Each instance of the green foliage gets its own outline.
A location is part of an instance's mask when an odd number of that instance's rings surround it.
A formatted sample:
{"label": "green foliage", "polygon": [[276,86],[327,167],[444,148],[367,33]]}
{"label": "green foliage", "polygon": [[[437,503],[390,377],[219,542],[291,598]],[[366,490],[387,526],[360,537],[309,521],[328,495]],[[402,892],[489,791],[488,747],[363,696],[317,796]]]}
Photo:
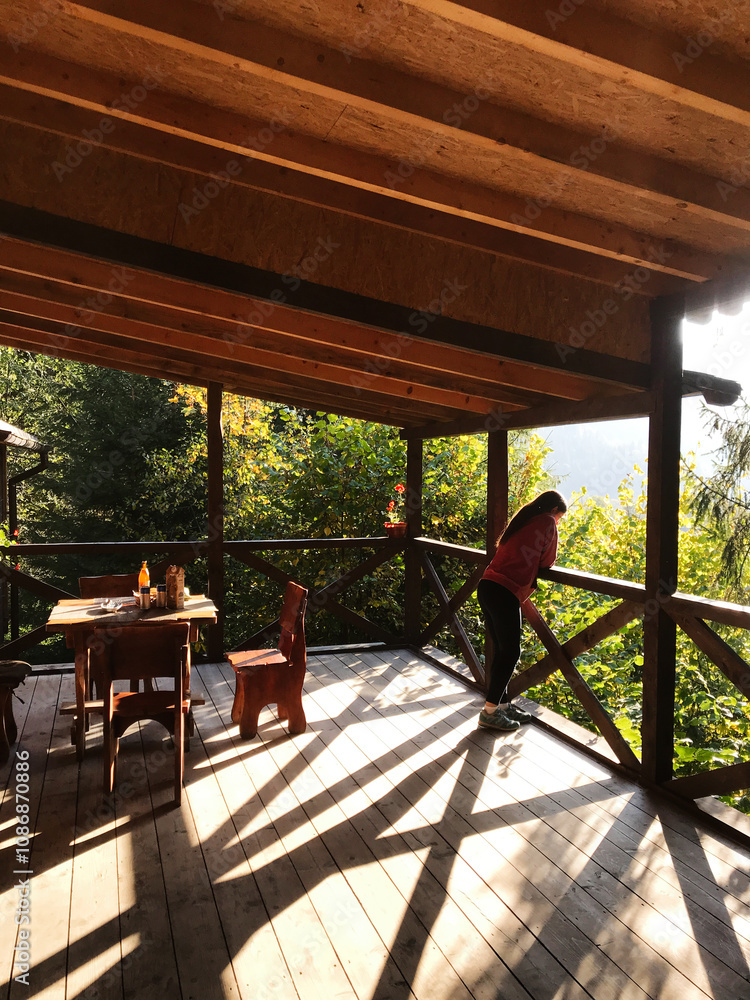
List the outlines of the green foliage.
{"label": "green foliage", "polygon": [[750,592],[750,487],[750,407],[744,401],[731,419],[703,406],[703,415],[707,429],[721,434],[722,442],[715,454],[714,470],[708,478],[697,476],[692,463],[685,463],[688,476],[691,482],[691,509],[696,521],[710,536],[715,546],[721,549],[721,560],[716,580],[725,585],[728,595],[740,603],[747,603]]}
{"label": "green foliage", "polygon": [[[173,400],[175,387],[170,383],[23,352],[0,348],[0,396],[3,400],[3,419],[35,435],[51,449],[48,469],[19,485],[19,543],[197,538],[205,533],[205,468],[196,452],[196,443],[206,436],[204,422]],[[126,571],[137,568],[107,556],[94,559],[63,557],[54,559],[25,557],[21,569],[75,594],[79,575]],[[28,628],[44,622],[49,603],[22,591],[20,595],[22,617]],[[39,464],[39,455],[11,447],[9,451],[9,475],[14,476]],[[69,656],[60,640],[49,640],[36,656],[43,661]]]}
{"label": "green foliage", "polygon": [[[205,519],[205,501],[200,468],[192,470],[184,460],[206,429],[172,401],[174,386],[166,382],[5,349],[0,350],[0,384],[5,402],[4,418],[33,433],[51,448],[49,469],[25,489],[19,539],[24,542],[135,540],[142,538],[194,537]],[[11,449],[12,472],[35,464],[39,459],[18,449]]]}
{"label": "green foliage", "polygon": [[[207,452],[205,391],[0,348],[0,383],[5,419],[35,434],[54,449],[48,471],[23,483],[19,496],[20,542],[188,539],[205,538]],[[223,403],[226,539],[382,537],[385,509],[397,483],[406,483],[406,445],[394,428],[226,395]],[[727,600],[746,593],[745,565],[750,519],[746,481],[750,443],[747,428],[726,428],[725,467],[708,483],[697,481],[688,456],[682,493],[679,588],[695,595]],[[733,686],[682,632],[678,632],[675,771],[681,775],[742,760],[750,733],[746,706]],[[645,493],[633,490],[637,469],[621,483],[617,505],[583,494],[569,498],[569,512],[561,523],[559,566],[638,583],[645,572]],[[423,460],[423,534],[449,542],[485,549],[487,438],[479,435],[425,441]],[[578,668],[636,753],[640,751],[643,656],[642,622],[637,618],[575,660]],[[277,616],[280,587],[238,561],[226,560],[227,645]],[[404,562],[400,554],[345,591],[345,606],[398,635],[403,626]],[[535,601],[562,643],[596,620],[618,602],[591,592],[542,582]],[[314,587],[327,586],[362,560],[363,549],[266,550],[258,555]],[[521,433],[509,435],[511,512],[556,482],[546,471],[549,449],[537,435]],[[137,569],[101,556],[96,562],[79,559],[24,559],[23,569],[75,592],[78,575]],[[592,723],[565,681],[556,673],[528,694],[588,729]],[[309,616],[310,645],[357,641],[362,634],[330,614]],[[433,561],[450,596],[463,584],[468,569],[461,559],[437,555]],[[485,628],[475,597],[461,608],[461,622],[475,648],[482,649]],[[22,595],[23,627],[41,624],[48,609],[46,601]],[[749,632],[719,627],[715,630],[745,659],[750,659]],[[186,582],[194,592],[206,588],[206,559],[198,559],[186,566]],[[423,582],[422,627],[426,627],[440,609],[431,589]],[[12,449],[10,475],[35,465],[39,457]],[[532,633],[526,634],[523,666],[546,655]],[[433,642],[460,656],[454,637],[446,628]],[[57,650],[40,650],[40,660],[70,657],[59,641]],[[734,796],[733,804],[750,809],[747,797]],[[7,541],[7,526],[0,526],[0,540]]]}

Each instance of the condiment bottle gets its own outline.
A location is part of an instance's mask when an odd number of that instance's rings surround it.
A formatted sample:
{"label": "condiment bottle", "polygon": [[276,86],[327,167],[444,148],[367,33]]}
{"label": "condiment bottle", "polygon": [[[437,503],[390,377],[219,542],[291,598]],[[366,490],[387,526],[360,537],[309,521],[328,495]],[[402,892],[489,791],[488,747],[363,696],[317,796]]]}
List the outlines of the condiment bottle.
{"label": "condiment bottle", "polygon": [[145,587],[150,587],[150,576],[146,561],[144,560],[138,576],[138,582],[139,590]]}

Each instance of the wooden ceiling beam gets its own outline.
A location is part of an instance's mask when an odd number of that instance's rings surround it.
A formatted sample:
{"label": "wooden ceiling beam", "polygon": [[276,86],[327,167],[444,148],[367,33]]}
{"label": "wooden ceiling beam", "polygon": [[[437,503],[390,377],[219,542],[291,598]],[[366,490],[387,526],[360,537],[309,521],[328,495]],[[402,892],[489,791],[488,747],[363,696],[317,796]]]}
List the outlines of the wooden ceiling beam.
{"label": "wooden ceiling beam", "polygon": [[266,368],[261,364],[251,364],[222,360],[212,361],[206,356],[199,356],[175,343],[151,341],[147,352],[136,342],[88,327],[72,338],[65,335],[65,324],[24,314],[0,310],[0,321],[6,329],[26,329],[29,344],[43,344],[61,353],[70,349],[80,354],[82,347],[96,358],[116,361],[121,356],[131,365],[140,356],[148,355],[149,370],[146,374],[151,373],[151,358],[160,358],[162,375],[190,381],[199,373],[199,385],[209,381],[223,382],[228,374],[236,385],[245,385],[248,392],[264,398],[265,389],[286,393],[285,399],[295,398],[298,391],[308,398],[313,396],[332,405],[335,413],[336,400],[346,400],[356,411],[356,404],[361,401],[373,410],[378,408],[413,419],[418,415],[432,415],[427,419],[464,416],[470,410],[461,406],[449,406],[414,398],[405,393],[398,395],[380,392],[375,385],[354,387],[335,382],[327,383],[316,377]]}
{"label": "wooden ceiling beam", "polygon": [[[86,339],[90,332],[112,334],[120,344],[133,341],[147,345],[150,351],[156,344],[169,350],[178,349],[195,357],[198,364],[204,359],[227,365],[227,370],[245,366],[286,377],[297,375],[339,387],[343,394],[370,389],[381,394],[468,412],[484,413],[501,403],[508,404],[501,391],[495,391],[486,397],[459,391],[442,378],[440,387],[433,384],[436,379],[416,381],[395,362],[387,373],[373,366],[370,372],[355,362],[346,366],[344,356],[324,351],[315,356],[292,353],[288,337],[281,344],[269,334],[247,327],[244,340],[234,324],[225,324],[223,329],[207,329],[204,322],[202,332],[193,332],[181,323],[177,328],[165,325],[163,316],[156,311],[149,321],[132,313],[143,311],[145,307],[113,302],[92,314],[82,326],[81,312],[75,301],[61,302],[60,289],[49,288],[51,299],[38,299],[6,289],[0,288],[0,309],[63,324],[62,329],[77,328],[77,335],[66,339]],[[123,307],[114,313],[113,306]]]}
{"label": "wooden ceiling beam", "polygon": [[[318,96],[341,95],[348,105],[358,101],[365,111],[378,108],[408,124],[429,121],[447,133],[458,124],[464,140],[487,139],[495,143],[500,136],[505,150],[518,149],[522,156],[554,161],[571,174],[559,178],[563,187],[582,169],[611,183],[613,195],[627,196],[622,184],[632,187],[634,198],[649,193],[669,207],[675,202],[689,202],[689,211],[746,230],[750,229],[750,192],[739,190],[729,203],[717,188],[717,178],[705,176],[678,163],[628,148],[614,137],[614,125],[607,133],[606,149],[593,155],[585,155],[595,137],[483,99],[485,92],[462,113],[467,97],[466,93],[370,60],[365,61],[318,40],[304,39],[255,20],[245,20],[237,9],[232,17],[220,21],[213,8],[192,1],[188,17],[184,0],[130,0],[118,26],[125,34],[151,30],[168,35],[173,46],[186,45],[186,56],[209,48],[213,57],[234,70],[240,65],[263,81],[291,77],[295,86],[318,88]],[[554,41],[564,59],[571,59],[566,48],[581,40],[584,51],[595,47],[625,58],[623,65],[646,64],[672,82],[672,98],[679,88],[689,88],[698,77],[703,91],[715,89],[717,72],[728,77],[720,91],[734,98],[737,87],[736,67],[709,55],[708,60],[689,60],[678,70],[674,58],[686,41],[674,34],[660,34],[588,8],[558,22],[547,5],[489,1],[461,5]],[[113,6],[105,0],[89,0],[82,6],[106,14]],[[633,38],[615,33],[625,25]],[[746,86],[748,105],[750,110],[750,87]]]}
{"label": "wooden ceiling beam", "polygon": [[[648,416],[654,409],[656,397],[654,392],[648,391],[625,394],[615,397],[593,397],[580,401],[556,402],[511,413],[496,412],[479,419],[471,417],[460,418],[450,424],[438,423],[421,427],[412,427],[402,433],[403,439],[418,439],[478,433],[500,430],[523,430]],[[715,405],[732,405],[740,396],[742,387],[737,382],[687,370],[683,375],[683,396],[704,395],[707,401]]]}
{"label": "wooden ceiling beam", "polygon": [[415,339],[464,349],[488,356],[564,373],[571,372],[591,379],[632,388],[645,388],[650,378],[648,365],[567,345],[562,345],[440,315],[431,315],[429,322],[413,309],[305,281],[295,291],[281,292],[288,286],[281,275],[233,262],[162,244],[3,202],[0,206],[0,230],[17,239],[32,240],[75,252],[89,254],[117,265],[145,268],[186,280],[245,294],[274,308],[279,304],[322,316],[330,316]]}
{"label": "wooden ceiling beam", "polygon": [[[412,345],[381,337],[377,342],[370,331],[365,332],[369,344],[377,347],[377,354],[343,345],[322,342],[314,327],[308,337],[296,337],[247,323],[202,316],[113,294],[105,305],[93,312],[83,304],[81,288],[45,278],[42,295],[36,277],[13,271],[0,271],[0,308],[65,323],[72,332],[83,326],[148,342],[155,338],[163,338],[207,356],[267,365],[268,369],[314,371],[320,379],[334,365],[353,386],[376,385],[386,392],[391,381],[398,380],[402,385],[397,395],[404,393],[418,399],[429,389],[443,391],[443,401],[450,406],[449,399],[462,400],[461,408],[483,412],[492,405],[502,404],[510,408],[540,404],[549,397],[565,398],[553,383],[548,393],[511,388],[504,382],[488,377],[473,379],[453,371],[412,363]],[[519,369],[522,386],[525,369]],[[433,367],[438,362],[432,350]],[[474,406],[465,400],[474,398]]]}
{"label": "wooden ceiling beam", "polygon": [[468,417],[444,424],[439,423],[406,429],[400,436],[407,440],[484,433],[500,430],[524,430],[588,422],[603,421],[647,416],[652,411],[655,404],[655,397],[651,390],[614,397],[593,397],[582,401],[558,403],[535,407],[512,414],[500,413],[491,414],[482,419]]}
{"label": "wooden ceiling beam", "polygon": [[[431,343],[413,337],[407,332],[392,333],[338,319],[317,315],[312,317],[277,302],[272,313],[264,315],[256,310],[252,300],[237,293],[185,282],[175,278],[142,270],[128,269],[126,282],[117,279],[121,270],[109,263],[85,256],[8,238],[0,241],[0,269],[4,269],[6,286],[21,291],[27,286],[13,283],[13,273],[43,278],[45,283],[68,284],[77,291],[76,303],[84,310],[100,303],[96,294],[101,290],[110,295],[114,282],[118,290],[116,296],[132,303],[147,303],[174,312],[175,319],[164,324],[177,327],[186,322],[227,321],[234,328],[265,329],[338,351],[350,351],[357,355],[364,371],[386,369],[396,359],[415,367],[414,378],[422,378],[421,369],[444,374],[460,385],[463,378],[477,383],[488,382],[510,394],[518,388],[533,394],[575,399],[585,398],[590,393],[590,382],[585,377],[562,371],[554,372],[504,359],[481,357],[460,348],[441,345],[439,353]],[[602,383],[602,392],[617,390]]]}
{"label": "wooden ceiling beam", "polygon": [[112,358],[107,350],[91,344],[82,345],[75,342],[61,348],[55,341],[55,334],[48,331],[35,330],[24,324],[13,323],[11,318],[0,315],[0,344],[19,350],[124,371],[134,374],[185,382],[192,385],[207,386],[208,379],[198,366],[184,366],[176,363],[171,371],[165,370],[164,365],[142,355],[123,355],[118,359]]}
{"label": "wooden ceiling beam", "polygon": [[[526,0],[521,4],[508,0],[457,0],[449,3],[439,0],[438,4],[430,3],[433,14],[461,23],[473,22],[488,32],[493,21],[500,37],[509,37],[508,25],[527,33],[526,44],[569,64],[619,81],[625,75],[648,92],[750,126],[750,79],[747,74],[738,76],[736,63],[714,53],[708,21],[715,20],[732,25],[738,30],[747,30],[746,10],[733,11],[728,3],[715,18],[708,17],[702,6],[696,9],[695,36],[685,37],[673,31],[644,26],[610,11],[603,11],[584,3],[575,3],[572,16],[542,0]],[[427,0],[406,0],[410,4],[425,9]],[[462,8],[468,17],[454,14],[454,8]],[[470,14],[480,15],[481,20],[475,23]]]}
{"label": "wooden ceiling beam", "polygon": [[[683,280],[643,263],[649,279],[641,282],[632,281],[632,265],[582,249],[540,240],[531,235],[385,196],[379,193],[256,159],[248,170],[232,178],[232,184],[334,211],[351,217],[425,235],[460,246],[470,247],[504,257],[524,261],[556,272],[578,276],[612,286],[627,282],[636,294],[652,297],[680,292],[684,284]],[[205,176],[221,176],[227,165],[226,152],[208,143],[172,135],[144,124],[121,120],[113,131],[105,134],[99,128],[101,114],[55,99],[0,84],[0,119],[28,126],[79,142],[87,134],[100,138],[102,147]]]}
{"label": "wooden ceiling beam", "polygon": [[[128,81],[36,51],[33,59],[7,52],[0,70],[0,83],[47,97],[54,97],[93,111],[110,121],[124,119],[223,149],[231,158],[243,157],[242,169],[247,169],[257,159],[386,196],[397,200],[524,234],[565,247],[601,255],[627,265],[655,270],[697,282],[719,275],[729,264],[718,256],[663,235],[636,230],[613,219],[601,219],[551,205],[530,214],[527,196],[481,185],[467,178],[458,187],[452,178],[424,165],[397,184],[388,178],[399,178],[400,160],[303,134],[297,130],[293,113],[286,128],[276,133],[266,145],[256,140],[263,130],[270,131],[269,120],[252,120],[246,115],[154,89],[141,104],[125,108],[120,95],[139,86],[138,81]],[[503,147],[493,140],[490,145],[495,159]],[[533,170],[528,171],[529,179],[536,176]]]}
{"label": "wooden ceiling beam", "polygon": [[[215,377],[208,378],[202,369],[189,368],[184,371],[165,372],[163,363],[151,363],[140,354],[127,360],[123,355],[113,360],[103,353],[95,355],[88,351],[76,350],[70,347],[62,350],[52,345],[42,336],[32,341],[29,330],[0,323],[0,343],[12,348],[97,366],[153,378],[172,380],[192,385],[206,387],[209,381],[219,381],[224,373],[218,372]],[[306,409],[335,413],[343,416],[401,427],[408,426],[414,420],[416,411],[405,412],[359,403],[356,408],[350,406],[340,397],[311,394],[300,398],[296,405]],[[223,382],[226,391],[289,406],[288,395],[282,387],[265,384],[258,386],[249,386],[231,378]]]}

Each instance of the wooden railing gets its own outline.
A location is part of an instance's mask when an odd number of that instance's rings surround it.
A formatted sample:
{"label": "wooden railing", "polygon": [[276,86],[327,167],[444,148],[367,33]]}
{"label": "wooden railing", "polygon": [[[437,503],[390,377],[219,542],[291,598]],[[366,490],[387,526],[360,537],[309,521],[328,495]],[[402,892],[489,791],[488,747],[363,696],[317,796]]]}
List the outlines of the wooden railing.
{"label": "wooden railing", "polygon": [[[370,538],[278,539],[227,541],[221,546],[224,553],[284,587],[291,576],[259,554],[268,551],[372,549],[376,550],[320,588],[294,576],[309,589],[309,613],[328,612],[357,629],[369,640],[395,646],[406,644],[408,635],[418,635],[417,648],[431,643],[442,629],[449,627],[478,688],[486,687],[484,665],[460,621],[459,610],[472,595],[488,559],[484,550],[424,538],[407,539]],[[641,585],[572,570],[555,568],[540,572],[540,577],[560,585],[586,590],[614,599],[617,603],[575,635],[561,643],[531,600],[522,605],[523,614],[547,650],[547,655],[514,676],[509,691],[514,697],[559,671],[622,766],[640,776],[640,761],[573,661],[634,620],[663,609],[747,700],[750,696],[750,666],[707,622],[750,629],[750,608],[676,593],[649,598]],[[346,607],[339,599],[348,588],[403,551],[417,558],[426,582],[437,601],[438,612],[427,625],[405,622],[401,636]],[[32,556],[76,555],[85,556],[121,555],[123,566],[132,565],[146,553],[159,553],[184,563],[205,553],[207,542],[162,542],[98,543],[65,543],[45,545],[21,545],[0,549],[6,560]],[[750,787],[750,762],[742,762],[696,774],[674,778],[664,784],[678,794],[692,799],[710,795],[729,794]],[[18,570],[7,562],[0,564],[0,578],[7,585],[26,590],[50,602],[73,595]],[[457,558],[471,567],[464,582],[450,595],[439,576],[435,557]],[[13,658],[45,637],[43,626],[11,640],[2,647],[2,658]],[[272,622],[243,639],[235,648],[252,648],[265,640],[278,623]]]}
{"label": "wooden railing", "polygon": [[[561,644],[531,599],[522,605],[523,614],[547,651],[547,655],[514,676],[509,686],[509,696],[515,697],[559,671],[587,714],[622,766],[642,777],[641,762],[575,664],[575,658],[590,650],[637,618],[644,618],[663,608],[676,624],[724,675],[745,699],[750,698],[750,666],[707,622],[750,629],[750,608],[677,593],[648,598],[645,586],[580,571],[554,568],[540,572],[540,577],[554,583],[585,590],[615,599],[618,603],[565,642]],[[441,608],[440,613],[422,634],[423,641],[429,641],[445,624],[449,626],[475,679],[483,684],[485,677],[481,661],[469,642],[457,614],[461,605],[474,590],[487,559],[484,551],[418,538],[415,542],[429,583]],[[740,762],[691,775],[676,777],[663,784],[682,797],[694,799],[710,795],[727,795],[750,787],[750,762]],[[465,583],[450,598],[437,575],[431,556],[438,553],[463,559],[474,566]]]}
{"label": "wooden railing", "polygon": [[[262,557],[259,553],[270,551],[375,549],[376,551],[323,587],[315,587],[303,579],[295,578],[309,588],[308,614],[325,611],[356,628],[371,641],[396,645],[404,645],[404,635],[394,633],[345,607],[338,599],[349,587],[404,550],[407,544],[406,539],[391,539],[384,536],[363,538],[261,539],[223,542],[223,552],[284,587],[292,576]],[[130,566],[136,566],[145,555],[154,553],[184,565],[205,554],[209,543],[204,541],[150,541],[146,542],[116,542],[25,544],[0,548],[0,554],[6,561],[0,563],[0,582],[14,591],[25,591],[51,603],[77,595],[12,567],[18,560],[27,557],[71,556],[93,558],[117,555],[123,572]],[[17,602],[10,601],[14,611],[10,623],[11,640],[2,646],[2,658],[14,658],[46,637],[44,625],[20,635]],[[271,621],[236,645],[237,649],[252,648],[275,629],[277,622]]]}
{"label": "wooden railing", "polygon": [[[324,610],[357,629],[369,639],[395,646],[403,643],[403,637],[393,633],[367,618],[347,608],[337,599],[354,583],[373,573],[377,568],[405,549],[407,543],[405,539],[390,539],[386,537],[360,538],[288,539],[231,541],[223,544],[224,553],[236,559],[284,587],[291,578],[308,588],[307,614],[316,614]],[[262,551],[288,551],[333,549],[348,550],[376,548],[375,552],[322,587],[316,587],[297,574],[293,576],[258,555]],[[271,622],[235,646],[235,649],[247,649],[256,647],[276,628],[277,622]]]}

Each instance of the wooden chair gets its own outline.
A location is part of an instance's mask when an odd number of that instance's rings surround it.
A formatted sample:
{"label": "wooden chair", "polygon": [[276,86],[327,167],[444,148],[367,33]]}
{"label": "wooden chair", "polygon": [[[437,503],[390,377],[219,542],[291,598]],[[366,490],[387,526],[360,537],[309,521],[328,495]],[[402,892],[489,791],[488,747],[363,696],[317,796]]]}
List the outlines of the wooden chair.
{"label": "wooden chair", "polygon": [[[119,739],[130,726],[138,721],[152,719],[164,725],[173,736],[175,755],[174,795],[176,804],[181,802],[186,736],[186,719],[190,710],[189,683],[189,622],[178,622],[161,625],[128,626],[114,639],[111,630],[95,628],[95,634],[102,644],[101,661],[102,669],[104,734],[104,791],[109,794],[114,788],[116,761]],[[173,688],[166,690],[115,692],[112,683],[119,678],[133,681],[167,677],[173,681]]]}
{"label": "wooden chair", "polygon": [[226,655],[236,674],[236,689],[231,718],[233,722],[239,723],[240,738],[249,739],[256,735],[260,710],[267,705],[277,703],[279,719],[287,719],[289,733],[298,734],[305,731],[306,720],[302,704],[302,690],[306,667],[306,652],[304,621],[308,591],[296,583],[288,582],[279,621],[281,631],[277,648],[231,652]]}
{"label": "wooden chair", "polygon": [[[138,590],[138,572],[127,574],[105,575],[79,578],[79,591],[82,598],[90,599],[97,598],[132,597],[134,591]],[[87,698],[92,697],[92,689],[98,695],[101,689],[101,675],[102,669],[96,654],[92,650],[90,654],[89,671],[89,677],[87,681]],[[131,690],[137,691],[139,686],[137,681],[132,681]],[[146,690],[151,689],[151,684],[145,683]]]}
{"label": "wooden chair", "polygon": [[127,574],[79,577],[79,589],[81,598],[103,598],[125,596],[132,596],[134,591],[138,591],[138,572]]}

